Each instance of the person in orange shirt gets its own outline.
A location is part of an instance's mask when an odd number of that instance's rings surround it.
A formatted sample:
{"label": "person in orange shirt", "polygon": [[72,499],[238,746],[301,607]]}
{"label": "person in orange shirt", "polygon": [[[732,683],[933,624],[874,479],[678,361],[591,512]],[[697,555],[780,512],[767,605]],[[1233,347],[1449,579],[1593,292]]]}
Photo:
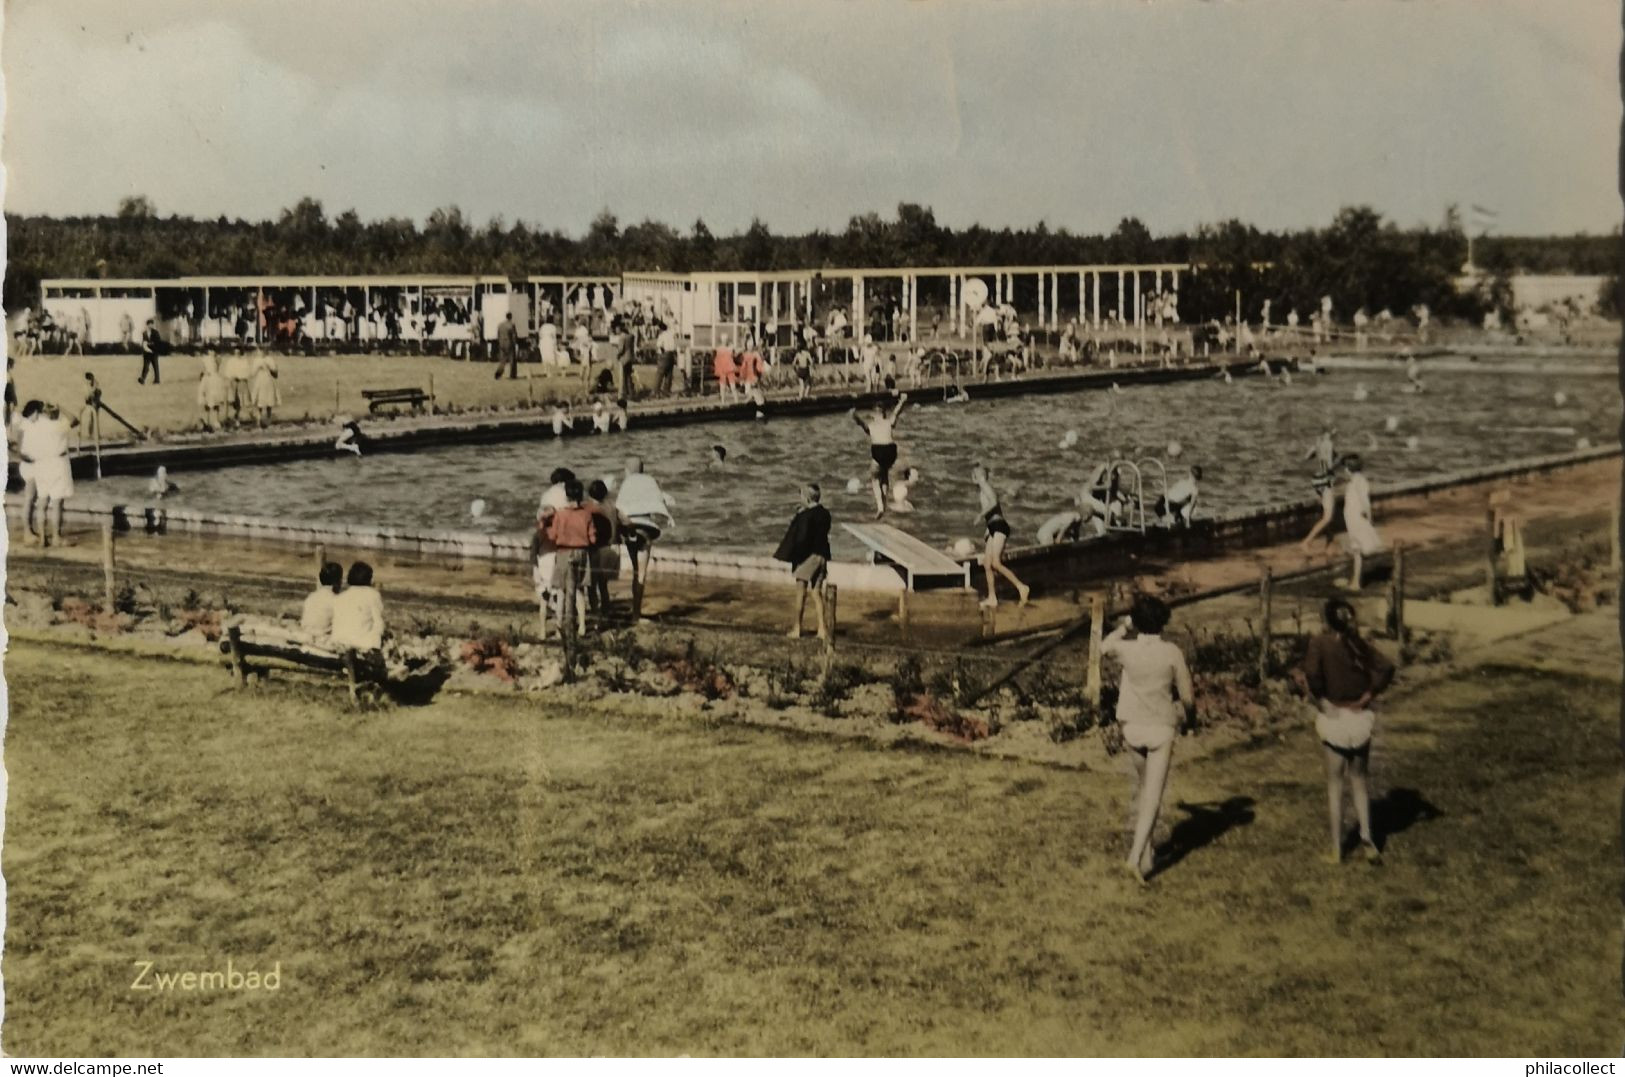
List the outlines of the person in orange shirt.
{"label": "person in orange shirt", "polygon": [[744,352],[740,357],[738,370],[744,393],[748,398],[760,379],[764,368],[762,356],[757,350],[752,349]]}
{"label": "person in orange shirt", "polygon": [[735,354],[732,348],[724,346],[716,349],[713,369],[718,382],[723,402],[730,402],[734,399],[738,369],[735,360]]}
{"label": "person in orange shirt", "polygon": [[[577,633],[585,633],[585,605],[582,594],[590,581],[591,549],[595,544],[596,529],[594,509],[586,504],[582,482],[572,477],[564,483],[565,505],[546,516],[541,525],[547,539],[554,546],[556,553],[551,584],[562,596],[560,619],[566,627],[574,620]],[[546,606],[542,610],[544,639],[546,634]]]}

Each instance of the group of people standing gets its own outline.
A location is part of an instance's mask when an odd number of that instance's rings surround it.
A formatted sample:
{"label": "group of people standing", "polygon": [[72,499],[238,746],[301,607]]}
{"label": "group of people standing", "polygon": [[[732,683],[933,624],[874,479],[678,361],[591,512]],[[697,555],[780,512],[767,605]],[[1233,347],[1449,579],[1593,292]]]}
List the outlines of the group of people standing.
{"label": "group of people standing", "polygon": [[70,430],[80,424],[77,417],[65,418],[57,405],[31,399],[23,404],[13,423],[19,461],[19,475],[24,485],[22,496],[23,544],[33,546],[72,546],[75,542],[62,533],[64,504],[75,494],[70,454]]}
{"label": "group of people standing", "polygon": [[239,351],[228,354],[223,362],[212,348],[202,355],[197,400],[201,424],[205,430],[216,432],[225,428],[229,407],[232,423],[241,425],[245,420],[244,411],[263,428],[271,420],[273,411],[281,402],[277,355],[256,348],[250,353]]}
{"label": "group of people standing", "polygon": [[617,573],[618,550],[624,549],[636,608],[647,580],[653,545],[674,523],[672,500],[645,470],[641,458],[631,457],[620,480],[601,479],[584,482],[569,468],[555,468],[540,500],[530,550],[543,639],[547,638],[551,619],[567,637],[586,632],[588,609],[604,614],[609,606],[609,582]]}

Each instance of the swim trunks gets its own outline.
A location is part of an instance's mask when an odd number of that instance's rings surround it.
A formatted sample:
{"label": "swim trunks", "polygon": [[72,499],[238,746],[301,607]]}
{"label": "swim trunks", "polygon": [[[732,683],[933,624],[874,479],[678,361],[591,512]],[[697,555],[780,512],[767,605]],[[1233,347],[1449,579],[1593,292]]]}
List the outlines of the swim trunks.
{"label": "swim trunks", "polygon": [[898,448],[895,443],[871,444],[871,455],[873,460],[878,467],[883,478],[887,475],[898,459]]}

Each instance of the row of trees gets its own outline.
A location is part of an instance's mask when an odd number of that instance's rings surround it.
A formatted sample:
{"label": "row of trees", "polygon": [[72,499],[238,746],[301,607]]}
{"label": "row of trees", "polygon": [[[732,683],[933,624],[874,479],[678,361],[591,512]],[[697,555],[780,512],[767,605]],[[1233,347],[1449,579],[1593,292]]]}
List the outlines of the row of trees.
{"label": "row of trees", "polygon": [[[434,210],[421,226],[406,217],[364,221],[351,209],[330,219],[319,201],[305,197],[272,222],[161,216],[147,197],[125,198],[114,216],[61,218],[7,215],[10,242],[3,298],[9,310],[36,300],[41,278],[85,276],[159,278],[193,275],[420,273],[487,273],[521,277],[535,272],[612,274],[625,270],[674,270],[1163,262],[1204,264],[1207,269],[1182,287],[1182,311],[1207,318],[1230,311],[1236,289],[1246,295],[1249,318],[1266,297],[1281,311],[1318,309],[1322,295],[1330,295],[1343,318],[1357,309],[1405,311],[1422,302],[1442,316],[1476,317],[1495,298],[1491,288],[1462,296],[1453,284],[1467,253],[1466,235],[1453,208],[1437,228],[1400,229],[1368,207],[1345,208],[1327,228],[1269,233],[1235,220],[1159,238],[1136,218],[1124,218],[1109,235],[1081,235],[1041,224],[1025,229],[940,226],[930,208],[903,202],[891,219],[872,212],[852,217],[844,231],[778,235],[758,218],[743,232],[719,237],[700,219],[684,231],[651,219],[625,226],[606,209],[578,237],[498,217],[478,226],[454,206]],[[1618,235],[1477,240],[1476,259],[1503,276],[1516,269],[1605,273],[1616,271],[1620,242]]]}

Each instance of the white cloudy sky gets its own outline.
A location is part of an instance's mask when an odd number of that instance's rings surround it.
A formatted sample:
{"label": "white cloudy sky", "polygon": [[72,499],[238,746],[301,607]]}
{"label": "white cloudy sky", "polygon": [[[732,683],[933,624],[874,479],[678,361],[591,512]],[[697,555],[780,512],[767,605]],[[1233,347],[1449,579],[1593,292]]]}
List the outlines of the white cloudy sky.
{"label": "white cloudy sky", "polygon": [[1097,232],[1134,213],[1159,233],[1233,216],[1276,228],[1325,223],[1341,204],[1369,203],[1403,223],[1437,220],[1448,202],[1495,207],[1501,232],[1606,231],[1618,222],[1620,6],[1613,0],[1011,0],[689,0],[534,0],[8,0],[4,28],[6,208],[20,213],[110,212],[123,195],[148,194],[163,212],[266,218],[308,193],[329,210],[416,217],[453,202],[479,222],[495,214],[578,233],[601,206],[629,221],[648,216],[685,227],[700,215],[719,232],[743,227],[756,214],[778,229],[841,228],[852,213],[923,201],[951,225],[1036,222]]}

